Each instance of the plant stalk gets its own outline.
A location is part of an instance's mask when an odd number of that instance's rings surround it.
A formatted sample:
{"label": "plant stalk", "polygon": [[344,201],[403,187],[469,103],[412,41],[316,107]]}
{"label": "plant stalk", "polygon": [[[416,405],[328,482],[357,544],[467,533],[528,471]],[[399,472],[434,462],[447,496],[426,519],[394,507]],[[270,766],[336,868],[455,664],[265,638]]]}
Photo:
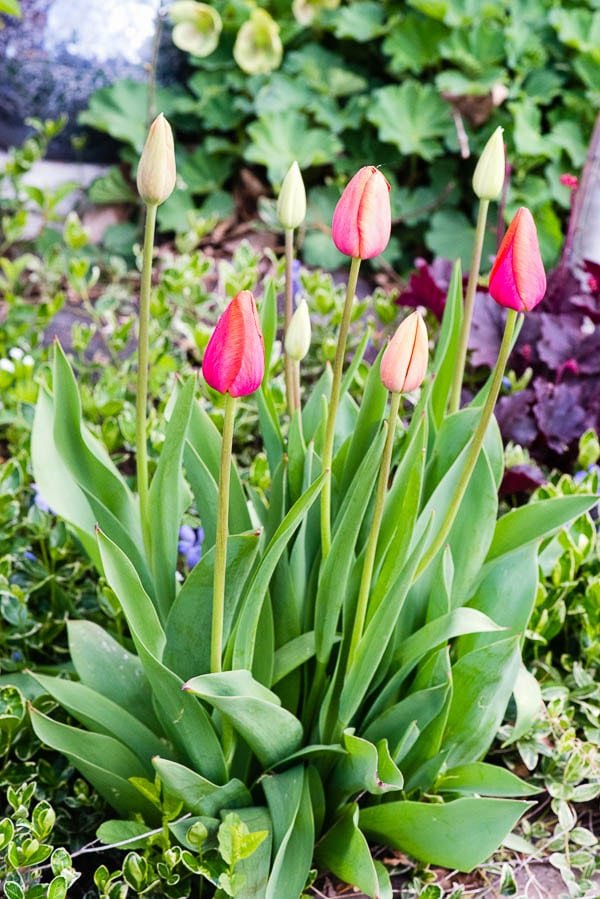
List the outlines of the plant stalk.
{"label": "plant stalk", "polygon": [[332,477],[331,470],[336,417],[339,403],[344,360],[346,351],[346,346],[352,308],[361,260],[359,257],[353,257],[348,278],[345,301],[339,331],[333,370],[333,376],[322,458],[322,470],[328,472],[321,495],[321,531],[322,553],[323,559],[327,558],[331,547],[331,487]]}
{"label": "plant stalk", "polygon": [[391,395],[391,400],[387,434],[380,467],[373,518],[366,548],[350,646],[347,663],[348,672],[354,663],[359,644],[362,637],[367,611],[372,578],[389,476],[398,414],[401,397],[401,393],[394,391]]}
{"label": "plant stalk", "polygon": [[285,339],[293,314],[293,282],[292,273],[294,253],[294,246],[293,242],[294,232],[292,228],[285,228],[285,291],[284,314],[284,365],[286,389],[286,397],[290,418],[296,406],[296,380],[292,360],[285,351]]}
{"label": "plant stalk", "polygon": [[153,252],[157,205],[146,205],[146,210],[140,293],[138,328],[138,353],[136,407],[136,468],[142,532],[146,553],[149,558],[151,538],[148,511],[148,481],[147,432],[148,378],[149,332],[150,302]]}
{"label": "plant stalk", "polygon": [[469,448],[463,469],[457,484],[451,503],[432,543],[420,562],[415,574],[413,582],[420,576],[434,559],[446,540],[450,531],[465,493],[483,444],[484,437],[498,397],[504,373],[509,356],[518,313],[514,309],[509,309],[502,341],[488,394],[476,429]]}
{"label": "plant stalk", "polygon": [[225,581],[226,572],[230,482],[233,430],[235,411],[235,398],[226,392],[220,466],[218,504],[214,566],[210,669],[213,674],[222,670],[222,654],[224,615]]}
{"label": "plant stalk", "polygon": [[452,386],[449,408],[450,413],[458,411],[460,404],[461,391],[466,361],[467,350],[480,267],[485,230],[489,204],[489,199],[480,199],[471,266],[467,285],[456,366]]}

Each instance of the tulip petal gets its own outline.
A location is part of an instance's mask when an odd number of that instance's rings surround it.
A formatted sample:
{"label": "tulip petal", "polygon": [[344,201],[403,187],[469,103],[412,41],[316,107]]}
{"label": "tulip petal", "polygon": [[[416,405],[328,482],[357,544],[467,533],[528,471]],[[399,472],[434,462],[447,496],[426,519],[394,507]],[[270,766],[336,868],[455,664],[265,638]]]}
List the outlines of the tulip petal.
{"label": "tulip petal", "polygon": [[241,291],[231,302],[219,320],[209,341],[203,358],[202,369],[206,382],[213,388],[222,393],[228,392],[234,397],[247,395],[254,392],[261,384],[264,372],[264,346],[254,299],[250,291]]}
{"label": "tulip petal", "polygon": [[389,240],[391,229],[391,211],[389,197],[390,185],[380,171],[375,166],[364,166],[356,173],[346,187],[335,209],[332,224],[332,237],[338,250],[348,256],[364,259],[371,258],[384,251]]}
{"label": "tulip petal", "polygon": [[546,288],[546,276],[541,258],[535,223],[528,208],[520,207],[509,226],[500,247],[490,275],[489,284],[490,295],[501,305],[520,312],[532,310],[543,298]]}
{"label": "tulip petal", "polygon": [[428,362],[428,338],[426,326],[419,312],[415,311],[408,316],[400,325],[391,340],[382,357],[380,372],[381,381],[387,389],[393,392],[410,392],[421,384],[426,375]]}

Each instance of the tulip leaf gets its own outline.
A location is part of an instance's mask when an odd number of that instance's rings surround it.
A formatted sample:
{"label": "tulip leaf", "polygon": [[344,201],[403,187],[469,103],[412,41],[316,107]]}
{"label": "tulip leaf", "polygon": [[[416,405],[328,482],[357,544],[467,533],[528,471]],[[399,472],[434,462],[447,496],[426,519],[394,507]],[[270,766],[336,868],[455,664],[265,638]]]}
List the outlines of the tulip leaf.
{"label": "tulip leaf", "polygon": [[195,815],[211,817],[217,816],[224,809],[235,809],[250,806],[252,802],[251,795],[243,782],[235,778],[222,785],[216,785],[189,768],[183,765],[156,755],[152,762],[161,782],[169,793],[183,802],[185,809]]}
{"label": "tulip leaf", "polygon": [[[173,604],[165,626],[166,642],[162,658],[163,663],[185,680],[195,675],[206,673],[210,670],[210,647],[212,620],[212,607],[214,568],[214,547],[212,547],[188,575]],[[224,642],[228,637],[241,594],[256,558],[260,537],[253,533],[228,537],[224,609]]]}
{"label": "tulip leaf", "polygon": [[289,755],[300,747],[303,735],[302,727],[297,718],[281,706],[279,697],[254,679],[249,671],[236,670],[212,674],[207,674],[192,678],[184,686],[185,690],[199,696],[227,716],[235,730],[242,736],[262,764],[267,767]]}
{"label": "tulip leaf", "polygon": [[[378,136],[381,141],[393,144],[404,155],[417,155],[426,160],[431,160],[444,153],[444,140],[451,130],[451,118],[448,113],[447,105],[433,86],[420,83],[413,79],[406,79],[402,85],[387,85],[373,91],[371,102],[366,113],[367,119],[378,128]],[[397,122],[403,122],[403,128],[397,128]]]}
{"label": "tulip leaf", "polygon": [[442,804],[406,801],[388,802],[382,805],[361,809],[359,817],[360,828],[372,839],[427,863],[468,872],[487,860],[520,818],[531,806],[530,802],[499,798],[473,798],[469,797]]}
{"label": "tulip leaf", "polygon": [[165,749],[164,745],[154,733],[129,712],[116,703],[84,684],[55,677],[49,677],[33,672],[32,675],[48,694],[53,698],[85,727],[92,731],[114,737],[136,754],[149,773],[151,757]]}
{"label": "tulip leaf", "polygon": [[152,821],[156,819],[156,811],[129,781],[130,777],[146,777],[148,773],[137,756],[115,738],[101,734],[88,732],[76,727],[57,722],[44,715],[36,709],[30,708],[31,721],[35,734],[43,743],[65,755],[77,770],[88,779],[102,797],[120,814],[127,818],[132,812],[140,812],[146,820]]}
{"label": "tulip leaf", "polygon": [[382,795],[391,791],[401,790],[404,785],[404,778],[392,759],[389,752],[387,739],[381,739],[376,745],[368,740],[346,731],[342,740],[347,753],[337,762],[332,776],[328,782],[328,800],[333,808],[339,808],[352,797],[367,792],[373,795]]}
{"label": "tulip leaf", "polygon": [[156,602],[161,619],[165,621],[175,597],[176,586],[175,575],[178,551],[178,531],[184,510],[189,503],[189,490],[182,476],[183,453],[195,390],[195,378],[189,378],[186,384],[178,391],[173,410],[168,423],[157,467],[150,486],[148,499],[151,539],[150,561],[156,592]]}
{"label": "tulip leaf", "polygon": [[429,410],[435,429],[439,429],[441,425],[445,415],[456,369],[456,363],[463,313],[462,269],[459,258],[454,266],[445,304],[441,327],[439,332],[433,365],[435,377],[431,393],[431,400]]}
{"label": "tulip leaf", "polygon": [[511,745],[529,732],[544,711],[544,703],[540,685],[535,676],[526,669],[525,665],[521,663],[513,689],[513,694],[516,707],[516,720],[509,737],[502,745]]}
{"label": "tulip leaf", "polygon": [[273,278],[266,281],[262,299],[259,305],[259,314],[261,329],[263,335],[265,359],[265,372],[263,383],[268,388],[271,371],[271,361],[273,346],[275,340],[277,328],[277,298]]}
{"label": "tulip leaf", "polygon": [[430,722],[443,710],[447,698],[448,684],[440,684],[426,689],[413,692],[399,702],[386,708],[380,715],[371,722],[364,732],[364,738],[371,742],[375,742],[385,738],[389,741],[393,758],[397,758],[397,754],[407,730],[414,722],[420,734]]}
{"label": "tulip leaf", "polygon": [[332,373],[330,365],[326,367],[321,376],[313,387],[310,395],[304,404],[302,415],[303,425],[303,433],[307,442],[315,439],[318,430],[321,425],[322,419],[322,396],[329,400],[332,382]]}
{"label": "tulip leaf", "polygon": [[255,899],[264,895],[271,865],[272,839],[272,828],[270,816],[266,808],[259,807],[237,809],[236,814],[251,834],[266,834],[264,838],[248,857],[239,859],[235,866],[235,871],[241,875],[243,882],[236,889],[236,899]]}
{"label": "tulip leaf", "polygon": [[310,871],[314,848],[315,832],[310,792],[306,767],[299,765],[284,772],[266,776],[262,782],[273,825],[273,843],[275,855],[265,895],[267,899],[278,899],[285,895],[301,895]]}
{"label": "tulip leaf", "polygon": [[392,899],[392,889],[389,876],[383,866],[374,861],[369,845],[359,826],[359,813],[357,804],[353,803],[346,806],[331,828],[319,842],[316,851],[316,858],[320,868],[331,871],[335,876],[359,889],[363,893],[373,899]]}
{"label": "tulip leaf", "polygon": [[313,657],[316,651],[315,631],[307,631],[292,639],[275,651],[273,675],[271,686],[276,684]]}
{"label": "tulip leaf", "polygon": [[436,791],[471,795],[475,794],[492,797],[513,797],[533,795],[539,793],[542,789],[524,781],[508,770],[498,765],[481,762],[475,762],[454,767],[444,772],[436,782]]}
{"label": "tulip leaf", "polygon": [[270,388],[266,388],[263,384],[255,394],[260,423],[261,433],[271,472],[273,473],[281,461],[283,454],[283,442],[277,412]]}
{"label": "tulip leaf", "polygon": [[371,367],[365,383],[363,396],[355,426],[351,438],[344,466],[340,490],[341,495],[345,495],[358,468],[379,430],[384,417],[387,404],[388,392],[381,382],[380,369],[382,351]]}

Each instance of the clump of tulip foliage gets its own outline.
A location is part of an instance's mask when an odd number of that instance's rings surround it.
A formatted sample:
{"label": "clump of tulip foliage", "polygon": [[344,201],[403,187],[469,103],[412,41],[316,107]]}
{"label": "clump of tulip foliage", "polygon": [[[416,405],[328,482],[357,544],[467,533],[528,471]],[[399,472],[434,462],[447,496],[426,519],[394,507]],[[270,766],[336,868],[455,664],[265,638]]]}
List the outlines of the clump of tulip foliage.
{"label": "clump of tulip foliage", "polygon": [[[33,465],[38,489],[78,537],[120,601],[132,641],[125,646],[94,622],[68,622],[73,680],[34,675],[37,681],[80,725],[64,723],[32,709],[32,722],[39,739],[64,753],[112,806],[128,839],[161,825],[174,843],[193,849],[193,827],[203,826],[212,840],[230,809],[264,839],[240,865],[237,896],[299,898],[313,866],[333,873],[372,897],[392,897],[389,874],[371,855],[369,842],[383,843],[425,862],[468,871],[491,855],[528,807],[533,789],[508,770],[483,761],[513,696],[517,709],[513,740],[528,729],[541,707],[540,694],[521,661],[521,642],[536,596],[539,547],[556,529],[594,503],[590,496],[557,497],[516,509],[498,519],[497,491],[503,474],[503,450],[493,411],[511,344],[524,314],[530,314],[546,290],[535,225],[527,208],[520,209],[507,232],[490,275],[490,295],[507,310],[505,337],[489,381],[467,407],[459,408],[462,370],[487,209],[502,187],[503,145],[497,133],[473,182],[481,205],[467,305],[463,306],[458,263],[451,283],[438,342],[430,362],[426,325],[417,311],[407,317],[369,370],[360,406],[349,391],[369,337],[348,364],[345,350],[359,266],[385,249],[390,233],[389,185],[379,169],[366,165],[350,181],[335,211],[331,231],[336,246],[352,260],[335,360],[309,392],[302,388],[302,360],[310,342],[310,317],[306,303],[293,310],[291,280],[295,230],[304,216],[305,200],[300,169],[291,167],[278,207],[285,236],[287,270],[283,346],[288,408],[283,422],[276,416],[269,369],[278,326],[275,296],[240,292],[224,310],[205,352],[203,381],[225,396],[223,434],[208,417],[196,377],[180,381],[167,411],[166,439],[150,483],[146,461],[147,337],[155,212],[175,183],[173,148],[168,122],[159,116],[148,139],[137,177],[147,213],[139,324],[136,494],[84,423],[74,374],[59,344],[55,348],[51,386],[41,389],[33,433]],[[231,452],[239,397],[256,402],[272,482],[267,498],[245,487]],[[204,535],[203,557],[181,584],[177,579],[178,533],[184,513],[192,504],[201,516]]]}

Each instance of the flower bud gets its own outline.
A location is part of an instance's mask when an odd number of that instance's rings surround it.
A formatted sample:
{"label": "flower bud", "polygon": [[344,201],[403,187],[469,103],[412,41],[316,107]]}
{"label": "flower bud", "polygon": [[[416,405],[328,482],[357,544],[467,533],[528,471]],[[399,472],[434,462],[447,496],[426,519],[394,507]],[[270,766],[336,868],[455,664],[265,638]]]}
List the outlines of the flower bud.
{"label": "flower bud", "polygon": [[233,57],[238,66],[247,74],[268,74],[280,65],[283,54],[283,46],[279,33],[280,29],[278,24],[266,10],[259,8],[254,8],[250,15],[250,19],[241,26],[236,37],[233,50]]}
{"label": "flower bud", "polygon": [[288,356],[298,362],[302,360],[306,355],[310,347],[311,339],[311,325],[308,307],[306,300],[302,299],[298,305],[291,319],[285,338],[285,351]]}
{"label": "flower bud", "polygon": [[402,321],[391,340],[383,355],[380,368],[380,375],[382,382],[387,389],[393,392],[408,392],[413,390],[421,384],[426,375],[428,362],[428,338],[426,326],[419,312],[415,311]]}
{"label": "flower bud", "polygon": [[530,211],[525,207],[521,207],[515,215],[506,232],[499,249],[489,279],[489,293],[500,305],[520,312],[532,310],[543,298],[546,288],[546,277],[541,257],[535,224]]}
{"label": "flower bud", "polygon": [[391,230],[391,211],[389,195],[390,185],[380,171],[375,166],[365,166],[356,173],[346,187],[335,209],[332,224],[332,236],[337,249],[344,254],[355,258],[366,259],[379,255],[387,246]]}
{"label": "flower bud", "polygon": [[283,181],[277,204],[277,214],[280,224],[287,229],[294,229],[303,223],[306,213],[306,192],[301,172],[298,164],[295,160],[291,165]]}
{"label": "flower bud", "polygon": [[218,321],[206,348],[202,364],[202,372],[207,383],[221,393],[228,393],[233,397],[249,395],[259,388],[263,378],[265,362],[264,355],[264,344],[254,299],[250,291],[245,290],[239,292],[230,303]]}
{"label": "flower bud", "polygon": [[161,112],[152,123],[139,163],[137,173],[137,182],[138,192],[146,205],[160,205],[170,196],[174,188],[176,180],[176,173],[174,147],[172,131],[170,125]]}
{"label": "flower bud", "polygon": [[472,182],[473,190],[479,199],[491,201],[498,198],[504,185],[506,166],[504,144],[502,136],[504,130],[499,125],[488,140],[479,159],[474,172]]}

